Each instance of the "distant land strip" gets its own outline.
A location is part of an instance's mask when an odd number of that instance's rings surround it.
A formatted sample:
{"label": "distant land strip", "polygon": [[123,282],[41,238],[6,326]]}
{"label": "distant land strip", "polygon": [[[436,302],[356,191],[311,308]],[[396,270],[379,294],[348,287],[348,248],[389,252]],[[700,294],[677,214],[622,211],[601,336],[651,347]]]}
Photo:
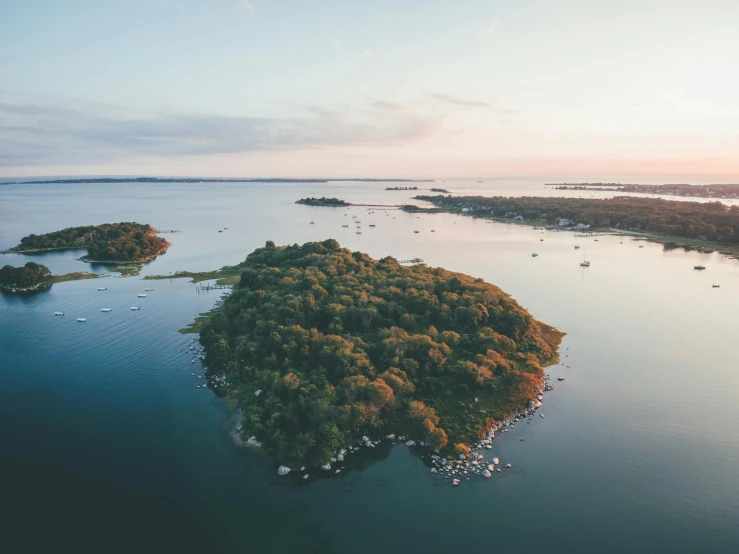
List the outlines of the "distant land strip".
{"label": "distant land strip", "polygon": [[247,182],[252,183],[256,182],[273,183],[322,183],[347,181],[354,182],[433,182],[433,180],[423,180],[392,178],[384,179],[362,178],[341,178],[321,179],[259,178],[237,179],[209,178],[168,178],[146,177],[135,177],[133,178],[89,178],[21,181],[8,181],[0,183],[0,185],[25,184],[93,184],[142,183],[230,183]]}

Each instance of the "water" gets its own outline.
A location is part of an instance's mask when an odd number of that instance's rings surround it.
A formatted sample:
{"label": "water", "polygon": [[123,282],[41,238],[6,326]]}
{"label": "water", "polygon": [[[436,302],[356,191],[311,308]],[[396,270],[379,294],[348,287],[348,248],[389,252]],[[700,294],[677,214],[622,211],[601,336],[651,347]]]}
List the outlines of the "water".
{"label": "water", "polygon": [[[739,307],[737,262],[715,254],[666,252],[658,245],[617,237],[587,238],[448,215],[414,215],[385,210],[313,208],[293,204],[310,193],[373,203],[401,203],[416,193],[384,191],[386,183],[334,184],[167,184],[0,186],[0,249],[15,245],[22,236],[76,225],[133,220],[183,231],[166,237],[173,243],[168,253],[145,267],[144,274],[210,269],[238,262],[268,239],[280,244],[330,238],[374,256],[422,257],[430,263],[484,278],[502,287],[540,319],[566,332],[560,365],[549,368],[556,390],[546,394],[542,418],[519,424],[488,452],[515,467],[487,481],[472,480],[455,489],[433,474],[403,446],[377,452],[363,470],[298,484],[276,476],[272,461],[234,445],[229,436],[234,419],[227,405],[198,383],[187,337],[175,332],[214,304],[222,291],[203,292],[184,280],[144,282],[138,277],[61,283],[39,296],[0,296],[0,469],[4,478],[3,552],[24,552],[74,549],[78,552],[386,552],[475,550],[509,552],[736,552],[739,547],[739,440],[734,426],[739,416],[739,355],[733,347]],[[5,256],[1,264],[39,260],[57,273],[86,269],[73,251],[31,257]],[[488,194],[537,193],[536,184],[441,183]],[[351,215],[362,221],[362,235],[356,235]],[[140,300],[136,295],[149,285],[156,289]],[[584,256],[593,264],[585,270],[578,266]],[[708,266],[704,273],[691,270],[698,263]]]}

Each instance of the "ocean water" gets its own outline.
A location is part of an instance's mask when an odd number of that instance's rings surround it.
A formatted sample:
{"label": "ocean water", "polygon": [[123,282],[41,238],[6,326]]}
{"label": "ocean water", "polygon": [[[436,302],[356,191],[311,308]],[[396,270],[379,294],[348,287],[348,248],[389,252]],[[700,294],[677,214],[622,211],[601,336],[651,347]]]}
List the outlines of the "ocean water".
{"label": "ocean water", "polygon": [[[34,297],[0,295],[0,470],[3,476],[2,552],[283,552],[340,553],[484,551],[509,552],[739,552],[739,435],[738,431],[739,355],[733,343],[739,327],[739,262],[718,255],[665,251],[658,245],[616,236],[588,238],[449,215],[412,215],[384,208],[311,208],[293,202],[310,194],[373,204],[400,204],[417,192],[385,191],[386,183],[274,184],[176,184],[0,186],[0,250],[16,244],[22,236],[78,225],[133,220],[182,232],[167,236],[173,247],[145,268],[143,274],[210,269],[236,263],[268,239],[280,244],[335,238],[344,246],[376,257],[423,258],[430,264],[480,277],[503,288],[540,319],[566,332],[560,365],[548,367],[555,389],[546,394],[542,414],[504,434],[486,454],[514,466],[489,480],[473,479],[454,489],[403,446],[385,446],[336,477],[326,478],[313,469],[307,482],[277,477],[273,461],[235,445],[229,435],[235,419],[227,404],[199,385],[199,363],[191,364],[190,337],[176,332],[215,303],[222,291],[205,291],[183,279],[149,282],[135,277],[61,283]],[[547,194],[539,182],[452,182],[431,184],[464,194]],[[57,273],[88,269],[75,251],[32,256],[4,255],[1,264],[39,260]],[[352,214],[362,221],[362,235],[355,235]],[[593,265],[585,270],[578,265],[586,257]],[[136,298],[148,286],[155,288],[144,298]],[[698,263],[708,266],[702,273],[691,269]]]}

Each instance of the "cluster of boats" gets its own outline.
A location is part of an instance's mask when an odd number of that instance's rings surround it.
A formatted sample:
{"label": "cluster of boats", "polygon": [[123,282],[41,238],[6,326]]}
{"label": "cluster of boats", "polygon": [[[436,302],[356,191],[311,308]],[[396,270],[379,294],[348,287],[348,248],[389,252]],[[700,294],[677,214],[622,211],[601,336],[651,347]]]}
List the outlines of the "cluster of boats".
{"label": "cluster of boats", "polygon": [[[101,312],[106,313],[111,312],[113,308],[107,307],[101,308]],[[63,316],[66,314],[62,311],[55,311],[53,316]],[[76,319],[79,322],[86,322],[88,318],[80,317]],[[140,307],[135,305],[130,308],[133,311],[140,311]],[[143,298],[147,297],[147,293],[142,293],[137,295],[139,298]],[[97,290],[100,291],[106,291],[108,287],[98,287]],[[152,288],[146,288],[145,291],[148,292],[155,290]]]}

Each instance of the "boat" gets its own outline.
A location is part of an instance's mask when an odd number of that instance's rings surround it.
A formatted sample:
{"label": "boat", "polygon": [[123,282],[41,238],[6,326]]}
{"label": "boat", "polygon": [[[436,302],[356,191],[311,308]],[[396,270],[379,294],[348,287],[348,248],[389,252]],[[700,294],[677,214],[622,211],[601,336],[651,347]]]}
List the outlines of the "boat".
{"label": "boat", "polygon": [[431,232],[435,232],[436,231],[432,229]]}
{"label": "boat", "polygon": [[695,267],[694,265],[694,270],[704,270],[707,268],[703,265],[696,265]]}
{"label": "boat", "polygon": [[155,289],[151,288],[146,288],[145,291],[152,291]]}
{"label": "boat", "polygon": [[107,287],[98,287],[97,290],[99,291],[103,291],[107,290]]}
{"label": "boat", "polygon": [[580,246],[579,245],[575,245],[574,248],[575,249],[580,249]]}
{"label": "boat", "polygon": [[343,224],[342,226],[343,228],[347,228],[350,226],[347,224]]}
{"label": "boat", "polygon": [[136,306],[132,306],[131,309],[133,311],[139,311],[140,309],[140,307]]}
{"label": "boat", "polygon": [[532,253],[532,257],[538,257],[538,253]]}
{"label": "boat", "polygon": [[136,295],[140,298],[147,297],[147,294],[143,293]]}
{"label": "boat", "polygon": [[113,310],[110,308],[103,308],[102,307],[101,312],[110,312]]}
{"label": "boat", "polygon": [[356,231],[357,236],[358,235],[360,235],[363,233],[360,231]]}
{"label": "boat", "polygon": [[80,322],[85,322],[88,320],[85,318],[77,318],[77,321]]}
{"label": "boat", "polygon": [[313,225],[314,223],[314,221],[310,221],[310,224]]}
{"label": "boat", "polygon": [[590,267],[590,262],[588,261],[584,261],[580,263],[581,268],[582,267]]}
{"label": "boat", "polygon": [[375,227],[375,225],[374,224],[370,224],[369,227]]}
{"label": "boat", "polygon": [[58,311],[53,314],[56,316],[63,316],[64,314],[64,312],[62,312]]}
{"label": "boat", "polygon": [[720,288],[720,285],[712,285],[712,288]]}
{"label": "boat", "polygon": [[417,234],[420,232],[417,230],[416,230],[413,232]]}

